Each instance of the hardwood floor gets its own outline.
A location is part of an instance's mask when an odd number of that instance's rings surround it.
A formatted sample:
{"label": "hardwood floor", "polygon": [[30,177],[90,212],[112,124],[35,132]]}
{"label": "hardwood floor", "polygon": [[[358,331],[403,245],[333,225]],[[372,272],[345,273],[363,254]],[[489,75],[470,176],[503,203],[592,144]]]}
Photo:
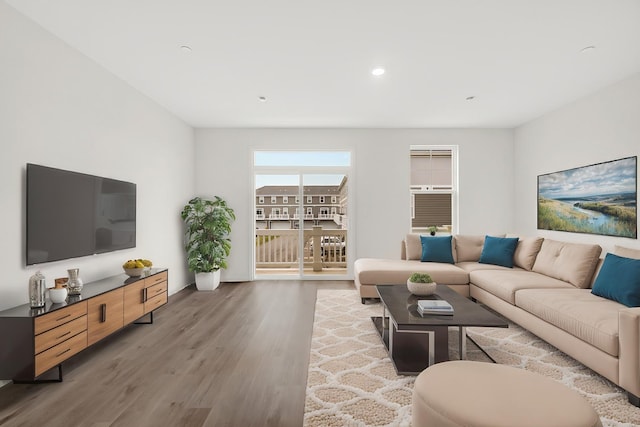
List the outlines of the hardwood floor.
{"label": "hardwood floor", "polygon": [[217,426],[302,426],[309,351],[317,288],[353,289],[353,282],[303,281],[259,281],[221,285],[215,292],[198,292],[191,286],[170,297],[168,304],[155,312],[153,325],[131,325],[64,363],[64,382],[38,385],[10,384],[0,388],[0,426],[115,426]]}

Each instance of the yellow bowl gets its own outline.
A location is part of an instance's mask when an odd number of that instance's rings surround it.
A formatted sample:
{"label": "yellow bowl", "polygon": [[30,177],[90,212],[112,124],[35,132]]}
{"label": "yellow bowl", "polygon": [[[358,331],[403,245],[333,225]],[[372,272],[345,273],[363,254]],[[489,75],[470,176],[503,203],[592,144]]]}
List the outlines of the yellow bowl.
{"label": "yellow bowl", "polygon": [[126,274],[131,277],[138,277],[142,275],[144,268],[123,268]]}

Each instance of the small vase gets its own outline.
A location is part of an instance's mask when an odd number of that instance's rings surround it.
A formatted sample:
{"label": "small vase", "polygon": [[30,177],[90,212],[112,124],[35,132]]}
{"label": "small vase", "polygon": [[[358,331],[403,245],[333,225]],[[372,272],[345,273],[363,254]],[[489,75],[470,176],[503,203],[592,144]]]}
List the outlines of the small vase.
{"label": "small vase", "polygon": [[30,277],[29,282],[29,299],[31,308],[37,308],[45,306],[45,302],[46,280],[39,270],[34,275]]}
{"label": "small vase", "polygon": [[59,288],[50,288],[49,291],[49,296],[52,302],[52,303],[56,303],[56,304],[65,302],[65,301],[67,297],[68,291],[66,287],[61,287]]}
{"label": "small vase", "polygon": [[80,295],[83,287],[83,283],[79,276],[79,271],[78,267],[73,269],[67,269],[69,277],[67,284],[68,295]]}

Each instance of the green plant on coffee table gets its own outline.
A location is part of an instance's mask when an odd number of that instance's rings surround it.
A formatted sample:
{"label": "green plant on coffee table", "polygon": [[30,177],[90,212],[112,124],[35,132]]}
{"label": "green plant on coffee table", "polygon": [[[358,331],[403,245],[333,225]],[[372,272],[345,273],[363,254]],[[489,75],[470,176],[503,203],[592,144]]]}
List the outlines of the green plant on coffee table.
{"label": "green plant on coffee table", "polygon": [[409,280],[414,283],[431,283],[434,281],[433,280],[429,274],[425,273],[421,273],[415,272],[410,276]]}

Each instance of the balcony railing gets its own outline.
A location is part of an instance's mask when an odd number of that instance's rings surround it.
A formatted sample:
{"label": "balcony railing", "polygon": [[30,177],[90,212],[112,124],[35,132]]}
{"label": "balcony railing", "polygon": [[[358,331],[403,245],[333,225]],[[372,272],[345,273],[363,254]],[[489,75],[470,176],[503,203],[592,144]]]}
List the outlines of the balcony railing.
{"label": "balcony railing", "polygon": [[270,214],[268,219],[284,220],[288,220],[290,219],[289,214]]}
{"label": "balcony railing", "polygon": [[[325,268],[346,268],[347,240],[346,242],[347,229],[326,230],[316,226],[312,229],[303,231],[302,255],[304,268],[312,268],[314,272],[321,271]],[[299,266],[300,247],[298,230],[256,230],[256,268],[295,268]]]}
{"label": "balcony railing", "polygon": [[[313,220],[314,218],[313,214],[304,214],[303,217],[303,219],[308,220]],[[300,214],[296,213],[294,214],[293,215],[293,219],[297,219],[296,220],[300,219]]]}

